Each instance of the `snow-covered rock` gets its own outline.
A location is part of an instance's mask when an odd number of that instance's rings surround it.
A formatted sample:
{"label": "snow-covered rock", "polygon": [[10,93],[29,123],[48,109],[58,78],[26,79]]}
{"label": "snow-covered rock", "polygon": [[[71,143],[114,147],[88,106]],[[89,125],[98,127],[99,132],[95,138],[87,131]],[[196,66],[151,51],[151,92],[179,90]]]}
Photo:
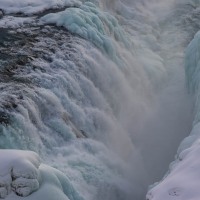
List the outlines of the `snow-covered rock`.
{"label": "snow-covered rock", "polygon": [[0,8],[6,13],[22,13],[30,15],[35,13],[45,11],[43,10],[51,9],[60,8],[68,6],[74,6],[80,5],[80,2],[77,0],[33,0],[25,0],[27,1],[21,0],[1,0]]}
{"label": "snow-covered rock", "polygon": [[0,150],[0,199],[12,200],[21,199],[25,197],[28,200],[42,200],[46,199],[51,200],[69,200],[68,196],[73,197],[75,196],[81,199],[75,191],[67,178],[64,174],[57,170],[53,168],[43,164],[41,164],[39,156],[35,153],[30,151],[12,150]]}
{"label": "snow-covered rock", "polygon": [[179,156],[178,160],[173,163],[172,163],[170,171],[168,175],[157,185],[150,190],[147,195],[146,199],[149,200],[190,200],[199,200],[200,194],[199,186],[200,184],[200,160],[198,159],[200,154],[200,139],[193,144],[191,148],[184,150]]}

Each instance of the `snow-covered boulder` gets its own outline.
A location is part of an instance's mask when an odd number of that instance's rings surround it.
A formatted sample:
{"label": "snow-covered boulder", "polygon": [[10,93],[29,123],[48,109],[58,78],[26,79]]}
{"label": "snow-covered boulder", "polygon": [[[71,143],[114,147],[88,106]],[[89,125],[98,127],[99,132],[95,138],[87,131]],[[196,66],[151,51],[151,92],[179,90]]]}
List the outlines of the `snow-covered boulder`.
{"label": "snow-covered boulder", "polygon": [[21,199],[32,200],[42,200],[46,199],[51,200],[68,200],[68,197],[76,198],[81,200],[82,199],[76,192],[73,188],[68,179],[63,173],[53,168],[43,164],[41,164],[39,156],[35,153],[30,151],[12,150],[0,150],[0,199],[13,200]]}
{"label": "snow-covered boulder", "polygon": [[5,198],[9,193],[10,195],[11,191],[20,196],[27,196],[31,194],[33,192],[39,189],[39,172],[40,160],[37,154],[33,152],[14,150],[1,150],[0,153],[0,198]]}

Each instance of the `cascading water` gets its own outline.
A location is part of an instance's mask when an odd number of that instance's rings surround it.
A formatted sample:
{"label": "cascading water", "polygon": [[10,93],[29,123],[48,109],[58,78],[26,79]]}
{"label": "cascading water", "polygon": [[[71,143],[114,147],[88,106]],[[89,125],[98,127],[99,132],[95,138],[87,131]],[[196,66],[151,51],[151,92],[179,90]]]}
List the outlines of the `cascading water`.
{"label": "cascading water", "polygon": [[198,23],[195,17],[200,5],[199,1],[180,1],[171,0],[166,2],[161,0],[142,1],[110,1],[104,0],[100,1],[40,0],[35,1],[11,0],[0,0],[0,7],[4,15],[0,20],[0,115],[0,148],[6,148],[32,150],[38,153],[46,163],[62,171],[70,179],[70,187],[75,191],[67,197],[71,200],[131,200],[144,199],[148,185],[160,180],[166,171],[176,152],[179,142],[190,133],[193,117],[192,105],[193,101],[188,94],[185,84],[184,65],[184,50],[198,28]]}

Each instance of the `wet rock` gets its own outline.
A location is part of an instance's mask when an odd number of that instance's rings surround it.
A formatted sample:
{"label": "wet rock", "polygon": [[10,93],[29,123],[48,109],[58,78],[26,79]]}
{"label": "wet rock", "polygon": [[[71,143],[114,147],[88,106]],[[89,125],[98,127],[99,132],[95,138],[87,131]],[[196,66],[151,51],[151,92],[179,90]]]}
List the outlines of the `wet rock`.
{"label": "wet rock", "polygon": [[8,114],[3,111],[0,111],[0,124],[8,125],[10,120]]}
{"label": "wet rock", "polygon": [[67,125],[71,127],[73,132],[76,136],[78,138],[86,138],[86,134],[83,130],[79,130],[71,120],[69,115],[65,112],[62,113],[62,118]]}
{"label": "wet rock", "polygon": [[80,130],[80,131],[84,138],[88,138],[87,134],[84,130]]}
{"label": "wet rock", "polygon": [[2,10],[0,10],[0,19],[4,17],[3,16],[4,14]]}

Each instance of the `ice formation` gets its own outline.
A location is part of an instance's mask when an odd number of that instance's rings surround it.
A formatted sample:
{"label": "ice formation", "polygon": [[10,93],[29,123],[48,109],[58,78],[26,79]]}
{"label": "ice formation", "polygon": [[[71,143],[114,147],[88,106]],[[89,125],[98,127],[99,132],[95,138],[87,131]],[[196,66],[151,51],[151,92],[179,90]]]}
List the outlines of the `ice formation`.
{"label": "ice formation", "polygon": [[69,6],[75,6],[80,5],[80,1],[72,0],[33,0],[35,1],[29,0],[25,0],[27,1],[21,0],[16,0],[18,1],[12,0],[2,0],[0,8],[6,13],[22,13],[30,15],[36,13],[41,12],[48,9],[56,9]]}
{"label": "ice formation", "polygon": [[0,169],[0,198],[4,198],[11,193],[11,190],[16,194],[20,196],[27,196],[39,188],[39,175],[38,170],[40,163],[39,159],[37,155],[31,152],[25,152],[17,150],[1,150],[0,153],[0,158],[1,162]]}
{"label": "ice formation", "polygon": [[58,200],[78,199],[82,200],[75,191],[70,183],[68,179],[64,174],[53,168],[43,164],[41,164],[41,160],[37,154],[31,151],[13,150],[1,150],[0,153],[0,199],[6,199],[10,200],[15,199],[24,199],[25,196],[27,200],[42,200],[46,199],[51,200],[60,199]]}
{"label": "ice formation", "polygon": [[118,23],[117,19],[116,19],[111,15],[107,12],[100,11],[98,7],[94,4],[90,2],[87,2],[77,8],[76,7],[68,8],[66,10],[59,13],[53,13],[43,16],[40,21],[50,24],[55,24],[58,26],[63,26],[71,32],[76,34],[94,43],[97,47],[102,49],[110,55],[110,57],[116,57],[115,47],[112,43],[112,37],[109,36],[113,36],[117,41],[122,42],[127,46],[131,46],[131,42],[126,34]]}

